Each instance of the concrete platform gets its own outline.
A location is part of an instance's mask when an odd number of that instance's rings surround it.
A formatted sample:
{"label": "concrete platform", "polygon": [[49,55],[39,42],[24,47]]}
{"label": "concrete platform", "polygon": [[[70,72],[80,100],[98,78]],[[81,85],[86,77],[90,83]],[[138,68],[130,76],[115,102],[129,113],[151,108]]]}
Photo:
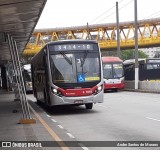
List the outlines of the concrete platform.
{"label": "concrete platform", "polygon": [[[64,142],[69,142],[70,141],[75,143],[77,141],[74,139],[70,139],[65,133],[65,131],[61,130],[49,117],[48,119],[46,112],[45,112],[38,106],[37,106],[35,102],[29,100],[29,104],[31,109],[31,116],[36,119],[36,123],[34,124],[20,124],[19,121],[23,116],[20,101],[14,101],[15,96],[13,92],[0,91],[0,149],[12,149],[21,150],[21,149],[26,150],[33,150],[31,149],[38,150],[49,150],[54,148],[54,150],[62,150],[60,149],[69,150],[75,150],[83,149],[80,147],[68,147],[68,145]],[[31,147],[25,147],[26,142],[27,143],[36,143],[38,147],[31,145],[29,146]],[[12,142],[16,142],[21,144],[19,146],[24,146],[23,148],[19,147],[17,145]],[[9,142],[9,144],[3,143],[1,142]],[[10,142],[12,147],[12,148],[9,148],[10,146]],[[4,148],[2,148],[2,146],[7,146]],[[14,148],[13,147],[15,146],[16,146],[18,147]],[[57,147],[53,145],[58,145]]]}

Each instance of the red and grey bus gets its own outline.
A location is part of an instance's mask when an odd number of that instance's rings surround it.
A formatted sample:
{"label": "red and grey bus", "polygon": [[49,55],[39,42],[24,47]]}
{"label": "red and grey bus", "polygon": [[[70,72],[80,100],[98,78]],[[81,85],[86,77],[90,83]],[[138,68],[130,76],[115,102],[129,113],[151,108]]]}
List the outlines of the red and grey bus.
{"label": "red and grey bus", "polygon": [[85,105],[86,109],[92,109],[94,103],[103,103],[103,74],[101,56],[100,49],[98,43],[94,41],[90,40],[67,40],[65,41],[59,41],[51,42],[45,45],[45,47],[41,50],[33,57],[31,61],[32,75],[33,89],[34,95],[37,99],[37,102],[43,102],[46,106],[65,105]]}
{"label": "red and grey bus", "polygon": [[124,80],[124,76],[123,61],[118,57],[102,57],[103,69],[104,86],[104,90],[112,90],[117,91],[119,89],[123,89],[125,85]]}

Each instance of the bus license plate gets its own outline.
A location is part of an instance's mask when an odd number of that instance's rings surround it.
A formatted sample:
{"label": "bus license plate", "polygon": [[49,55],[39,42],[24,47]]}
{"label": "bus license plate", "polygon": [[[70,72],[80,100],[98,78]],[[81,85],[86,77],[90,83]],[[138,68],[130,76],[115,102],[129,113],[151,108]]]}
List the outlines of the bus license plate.
{"label": "bus license plate", "polygon": [[74,103],[77,104],[82,104],[83,102],[83,100],[75,100]]}

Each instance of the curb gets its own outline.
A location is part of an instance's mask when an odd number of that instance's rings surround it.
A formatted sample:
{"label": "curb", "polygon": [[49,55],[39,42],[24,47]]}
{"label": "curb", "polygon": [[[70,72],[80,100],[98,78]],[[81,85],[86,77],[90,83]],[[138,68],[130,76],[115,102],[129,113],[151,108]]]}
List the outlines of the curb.
{"label": "curb", "polygon": [[145,90],[137,89],[139,90],[133,89],[124,89],[123,91],[136,92],[149,93],[151,93],[160,94],[160,91],[153,91]]}

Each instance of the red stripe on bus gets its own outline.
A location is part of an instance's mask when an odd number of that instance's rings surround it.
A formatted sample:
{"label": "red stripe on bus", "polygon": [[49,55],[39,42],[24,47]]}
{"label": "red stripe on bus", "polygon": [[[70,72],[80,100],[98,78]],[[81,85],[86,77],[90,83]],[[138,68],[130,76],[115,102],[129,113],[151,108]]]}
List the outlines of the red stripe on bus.
{"label": "red stripe on bus", "polygon": [[61,91],[63,95],[67,97],[82,96],[87,96],[92,95],[94,91],[97,87],[96,85],[95,87],[91,88],[87,88],[73,89],[69,89],[63,90],[65,89],[58,88],[59,91]]}

